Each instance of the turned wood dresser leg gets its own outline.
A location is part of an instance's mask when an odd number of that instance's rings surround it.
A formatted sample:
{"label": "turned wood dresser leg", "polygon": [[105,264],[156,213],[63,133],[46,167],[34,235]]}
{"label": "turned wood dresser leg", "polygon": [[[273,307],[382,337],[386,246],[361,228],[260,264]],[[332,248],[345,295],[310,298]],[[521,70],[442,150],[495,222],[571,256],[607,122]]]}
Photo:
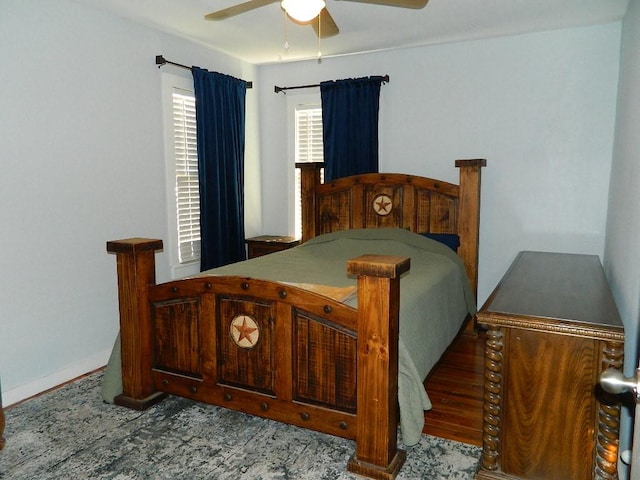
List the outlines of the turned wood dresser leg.
{"label": "turned wood dresser leg", "polygon": [[[598,480],[618,480],[618,464],[620,415],[621,407],[617,396],[598,389],[598,417],[596,437],[595,467],[594,478]],[[607,342],[602,352],[602,361],[601,372],[611,368],[621,370],[623,363],[624,345],[617,342]]]}
{"label": "turned wood dresser leg", "polygon": [[502,385],[503,341],[503,334],[501,330],[489,329],[487,335],[485,354],[485,372],[483,418],[483,447],[481,461],[482,468],[488,471],[497,471],[500,466],[500,454],[499,445],[500,441]]}

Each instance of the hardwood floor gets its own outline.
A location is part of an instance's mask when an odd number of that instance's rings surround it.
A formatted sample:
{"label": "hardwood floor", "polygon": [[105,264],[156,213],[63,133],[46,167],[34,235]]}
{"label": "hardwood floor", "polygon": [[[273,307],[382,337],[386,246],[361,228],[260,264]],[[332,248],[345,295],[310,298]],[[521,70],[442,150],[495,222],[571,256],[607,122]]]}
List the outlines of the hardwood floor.
{"label": "hardwood floor", "polygon": [[481,332],[477,335],[469,334],[461,334],[443,356],[440,362],[424,382],[426,390],[433,405],[433,409],[425,413],[425,422],[424,433],[465,443],[480,446],[482,442],[482,409],[484,374],[484,348],[486,335]]}

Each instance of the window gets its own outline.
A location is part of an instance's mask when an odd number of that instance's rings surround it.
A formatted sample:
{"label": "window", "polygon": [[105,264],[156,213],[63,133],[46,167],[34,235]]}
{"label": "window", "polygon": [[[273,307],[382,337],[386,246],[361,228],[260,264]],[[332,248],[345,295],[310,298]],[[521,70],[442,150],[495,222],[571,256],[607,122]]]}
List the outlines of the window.
{"label": "window", "polygon": [[[322,112],[321,106],[315,105],[298,105],[295,109],[295,162],[323,162],[323,147]],[[302,233],[301,216],[301,188],[300,169],[295,168],[295,234],[296,238],[300,238]]]}
{"label": "window", "polygon": [[173,137],[175,169],[175,193],[178,245],[178,264],[184,264],[199,261],[200,257],[200,223],[197,146],[195,107],[195,99],[192,92],[179,91],[175,90],[172,95],[173,113]]}
{"label": "window", "polygon": [[171,278],[180,278],[198,273],[200,269],[199,194],[198,182],[194,87],[191,72],[185,71],[184,74],[177,73],[162,72],[161,77],[162,107],[164,138],[164,144],[167,226],[165,248],[168,258]]}

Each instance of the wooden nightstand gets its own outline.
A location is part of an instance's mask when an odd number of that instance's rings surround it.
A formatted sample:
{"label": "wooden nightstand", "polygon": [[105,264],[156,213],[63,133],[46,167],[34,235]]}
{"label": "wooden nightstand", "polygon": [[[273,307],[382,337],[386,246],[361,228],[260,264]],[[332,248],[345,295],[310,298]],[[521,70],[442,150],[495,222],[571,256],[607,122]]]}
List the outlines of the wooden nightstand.
{"label": "wooden nightstand", "polygon": [[604,392],[599,385],[599,376],[606,368],[622,368],[624,341],[623,327],[598,256],[534,252],[521,252],[503,279],[477,315],[478,324],[488,327],[485,357],[483,448],[480,466],[475,479],[529,479],[562,480],[617,479],[618,441],[620,406],[617,398]]}
{"label": "wooden nightstand", "polygon": [[253,258],[272,253],[292,248],[300,244],[299,240],[289,236],[265,235],[245,239],[248,250],[248,258]]}

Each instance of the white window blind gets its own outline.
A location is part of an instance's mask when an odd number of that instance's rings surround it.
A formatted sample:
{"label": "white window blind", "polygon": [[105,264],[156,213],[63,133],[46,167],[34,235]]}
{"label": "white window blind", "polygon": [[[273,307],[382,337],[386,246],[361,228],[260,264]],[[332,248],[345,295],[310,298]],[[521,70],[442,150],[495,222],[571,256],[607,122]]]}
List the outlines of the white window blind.
{"label": "white window blind", "polygon": [[[323,162],[323,139],[322,110],[320,106],[306,106],[298,105],[295,110],[295,162]],[[300,169],[296,168],[295,175],[295,234],[296,238],[300,238],[302,233],[301,204],[301,186]]]}
{"label": "white window blind", "polygon": [[178,247],[179,264],[200,261],[200,222],[199,199],[197,146],[195,105],[194,94],[173,92],[173,125],[175,160],[176,184],[175,192],[176,196]]}

